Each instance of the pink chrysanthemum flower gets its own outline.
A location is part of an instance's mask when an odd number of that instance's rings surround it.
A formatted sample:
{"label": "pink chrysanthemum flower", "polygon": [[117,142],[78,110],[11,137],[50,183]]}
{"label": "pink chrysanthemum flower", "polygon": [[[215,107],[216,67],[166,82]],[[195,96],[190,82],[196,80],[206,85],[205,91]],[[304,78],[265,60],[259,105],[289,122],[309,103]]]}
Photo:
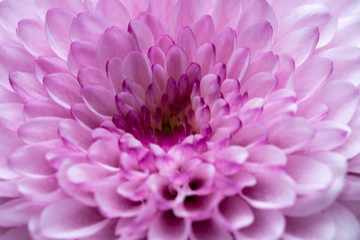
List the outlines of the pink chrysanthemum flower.
{"label": "pink chrysanthemum flower", "polygon": [[0,240],[54,240],[58,239],[97,240],[188,240],[277,239],[360,240],[360,109],[359,105],[360,63],[360,2],[356,0],[318,0],[312,1],[258,0],[3,0],[0,7]]}

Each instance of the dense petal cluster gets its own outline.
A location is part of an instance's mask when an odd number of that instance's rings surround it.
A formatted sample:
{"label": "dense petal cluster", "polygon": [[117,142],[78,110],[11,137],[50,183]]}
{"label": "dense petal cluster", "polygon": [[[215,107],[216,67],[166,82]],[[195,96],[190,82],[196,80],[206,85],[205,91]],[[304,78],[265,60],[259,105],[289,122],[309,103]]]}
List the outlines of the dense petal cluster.
{"label": "dense petal cluster", "polygon": [[256,0],[3,0],[0,7],[0,240],[52,240],[61,239],[94,240],[182,240],[283,239],[360,240],[360,105],[360,2],[356,0],[318,0],[312,1]]}

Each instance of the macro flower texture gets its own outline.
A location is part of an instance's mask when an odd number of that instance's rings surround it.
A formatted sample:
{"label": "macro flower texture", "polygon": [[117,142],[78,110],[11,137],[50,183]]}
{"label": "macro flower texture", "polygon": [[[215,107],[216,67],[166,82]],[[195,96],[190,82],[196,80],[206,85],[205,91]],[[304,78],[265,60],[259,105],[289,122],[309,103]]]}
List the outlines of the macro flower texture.
{"label": "macro flower texture", "polygon": [[360,2],[355,0],[39,0],[2,0],[0,4],[0,240],[228,240],[360,240],[360,92]]}

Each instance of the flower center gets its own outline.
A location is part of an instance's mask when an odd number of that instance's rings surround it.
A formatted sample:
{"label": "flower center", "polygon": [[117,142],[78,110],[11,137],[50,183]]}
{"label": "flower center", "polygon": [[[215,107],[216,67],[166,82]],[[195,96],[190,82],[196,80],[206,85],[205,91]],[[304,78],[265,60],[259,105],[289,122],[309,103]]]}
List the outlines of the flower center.
{"label": "flower center", "polygon": [[[192,106],[191,95],[200,81],[190,81],[188,75],[183,74],[177,82],[173,78],[169,78],[163,90],[157,91],[153,89],[158,87],[151,83],[147,88],[145,101],[135,99],[141,99],[125,81],[123,85],[123,93],[130,93],[129,97],[133,96],[134,100],[130,105],[129,101],[126,107],[123,106],[126,100],[122,99],[117,101],[118,106],[121,110],[122,114],[113,117],[114,124],[119,128],[131,134],[138,139],[144,144],[155,143],[163,148],[168,149],[172,146],[179,143],[185,138],[191,134],[195,134],[199,131],[193,127],[194,117],[195,113]],[[153,99],[158,97],[158,101]],[[128,106],[128,111],[124,111]]]}

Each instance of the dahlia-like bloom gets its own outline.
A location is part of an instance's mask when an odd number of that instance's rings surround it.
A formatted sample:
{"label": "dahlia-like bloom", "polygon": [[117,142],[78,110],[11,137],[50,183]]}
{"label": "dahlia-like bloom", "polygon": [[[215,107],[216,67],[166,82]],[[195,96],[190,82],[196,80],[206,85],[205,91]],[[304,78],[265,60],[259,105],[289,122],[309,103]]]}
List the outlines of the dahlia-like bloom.
{"label": "dahlia-like bloom", "polygon": [[61,239],[86,240],[231,240],[235,239],[276,240],[356,240],[360,239],[360,105],[360,1],[353,0],[115,0],[3,0],[0,6],[0,240],[57,240]]}

